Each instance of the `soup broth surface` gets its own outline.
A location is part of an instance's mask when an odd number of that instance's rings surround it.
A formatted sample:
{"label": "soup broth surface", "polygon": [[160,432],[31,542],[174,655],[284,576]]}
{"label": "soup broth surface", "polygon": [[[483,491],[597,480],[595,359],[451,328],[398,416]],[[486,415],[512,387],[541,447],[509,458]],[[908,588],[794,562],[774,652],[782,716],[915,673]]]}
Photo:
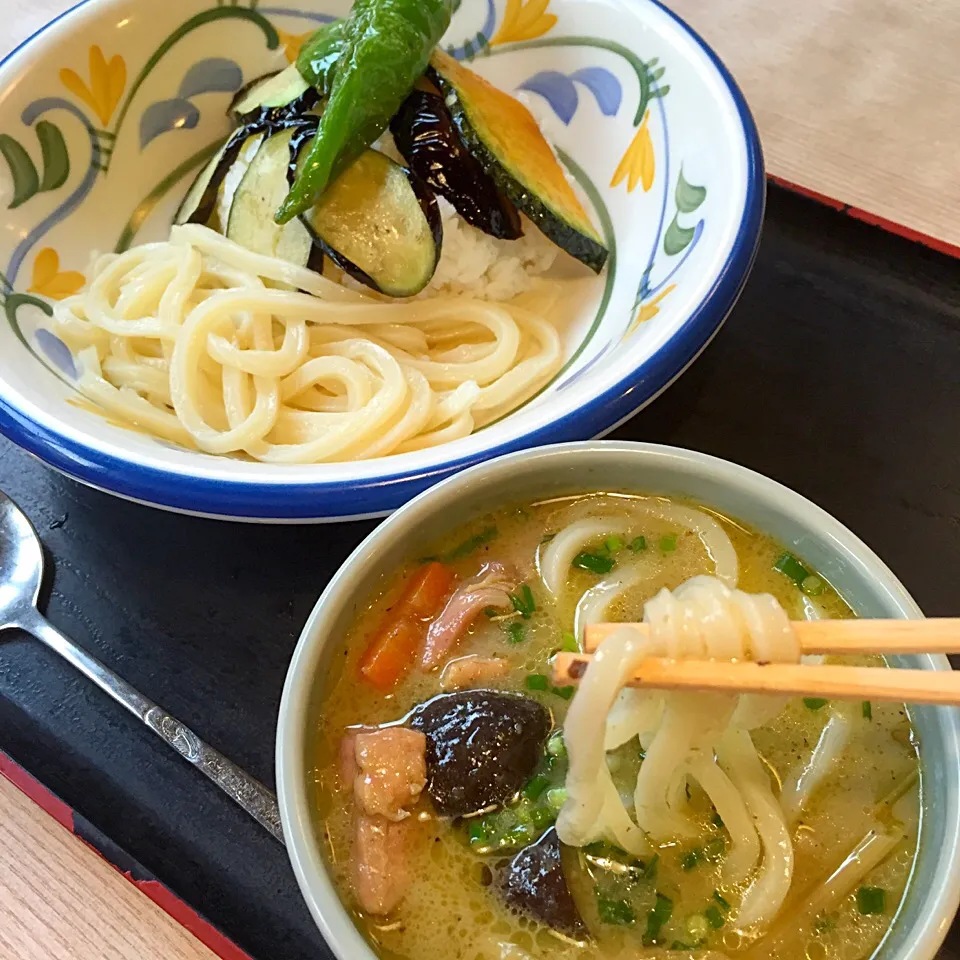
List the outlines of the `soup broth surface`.
{"label": "soup broth surface", "polygon": [[[590,936],[579,944],[505,907],[492,878],[518,847],[486,848],[514,830],[520,837],[532,801],[523,798],[484,819],[485,835],[478,840],[476,824],[438,818],[424,795],[415,811],[415,842],[411,844],[412,880],[398,909],[386,918],[362,914],[352,893],[350,868],[354,810],[340,777],[337,755],[345,728],[395,722],[440,692],[438,671],[413,670],[386,696],[359,678],[358,662],[372,635],[396,601],[406,580],[428,559],[439,558],[464,578],[475,575],[483,564],[498,560],[517,570],[534,601],[534,611],[478,617],[452,656],[476,654],[507,659],[510,671],[483,687],[517,692],[542,702],[561,727],[574,691],[551,686],[549,657],[572,642],[581,597],[619,572],[629,571],[638,583],[612,610],[611,620],[642,620],[644,603],[662,588],[673,589],[695,575],[714,573],[715,565],[697,534],[654,520],[625,523],[623,534],[592,545],[592,554],[613,562],[605,573],[573,565],[561,594],[551,598],[538,573],[542,550],[559,529],[573,521],[656,500],[623,494],[598,494],[509,507],[462,526],[418,553],[380,585],[342,643],[317,698],[310,756],[317,830],[342,900],[379,956],[393,960],[569,960],[573,958],[704,957],[860,960],[869,957],[884,935],[902,897],[915,857],[919,814],[918,749],[903,705],[793,699],[772,722],[750,733],[776,794],[805,768],[832,718],[846,718],[850,739],[790,827],[795,863],[790,893],[773,923],[761,930],[737,930],[731,919],[750,880],[736,888],[723,885],[722,864],[729,837],[708,799],[692,780],[688,785],[690,815],[703,827],[699,839],[659,845],[655,856],[638,860],[605,844],[563,851],[564,872]],[[739,590],[773,594],[791,619],[852,617],[851,610],[823,578],[783,563],[784,546],[746,526],[693,504],[711,515],[731,538],[739,563]],[[607,757],[620,793],[630,794],[642,756],[636,739]],[[537,810],[563,786],[564,757],[547,755],[539,771]],[[880,658],[846,662],[881,665]]]}

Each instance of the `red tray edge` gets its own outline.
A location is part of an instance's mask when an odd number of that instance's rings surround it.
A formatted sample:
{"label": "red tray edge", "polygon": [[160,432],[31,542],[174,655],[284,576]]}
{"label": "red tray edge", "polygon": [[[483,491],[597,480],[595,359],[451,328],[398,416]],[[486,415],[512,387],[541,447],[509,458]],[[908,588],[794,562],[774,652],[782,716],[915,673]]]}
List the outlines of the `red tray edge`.
{"label": "red tray edge", "polygon": [[818,202],[851,217],[949,256],[960,259],[960,245],[956,245],[866,210],[808,188],[784,178],[768,174],[769,181],[790,191]]}

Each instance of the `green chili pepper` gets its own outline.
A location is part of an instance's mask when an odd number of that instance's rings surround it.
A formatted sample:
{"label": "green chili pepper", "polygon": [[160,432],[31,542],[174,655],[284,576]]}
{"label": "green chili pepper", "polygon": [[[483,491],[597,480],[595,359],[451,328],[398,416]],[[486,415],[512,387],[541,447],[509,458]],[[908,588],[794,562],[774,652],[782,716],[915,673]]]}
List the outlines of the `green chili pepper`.
{"label": "green chili pepper", "polygon": [[312,207],[332,182],[378,138],[426,68],[430,56],[449,25],[457,0],[355,0],[351,14],[344,24],[345,42],[338,61],[328,99],[318,130],[292,188],[276,216],[277,223],[285,223]]}
{"label": "green chili pepper", "polygon": [[346,21],[339,20],[326,24],[314,33],[303,45],[297,59],[297,68],[303,78],[325,96],[330,93],[334,75],[334,68],[342,53],[346,42]]}

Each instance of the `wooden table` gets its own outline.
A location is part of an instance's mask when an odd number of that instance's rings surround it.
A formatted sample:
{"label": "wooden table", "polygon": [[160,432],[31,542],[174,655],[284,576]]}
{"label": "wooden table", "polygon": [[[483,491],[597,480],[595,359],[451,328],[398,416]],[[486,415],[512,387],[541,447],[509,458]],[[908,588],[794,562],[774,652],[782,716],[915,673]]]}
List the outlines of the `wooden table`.
{"label": "wooden table", "polygon": [[69,833],[11,783],[0,776],[0,955],[6,960],[214,960],[215,955],[99,857]]}
{"label": "wooden table", "polygon": [[[674,6],[694,23],[729,61],[750,99],[759,120],[771,173],[927,235],[943,245],[960,248],[960,89],[952,64],[960,42],[960,13],[950,0],[923,0],[907,9],[895,0],[809,0],[789,16],[766,0],[728,0],[720,4],[675,0]],[[6,960],[210,960],[213,954],[9,783],[0,776],[0,955]],[[2,0],[6,31],[0,38],[0,56],[69,5],[67,0]]]}

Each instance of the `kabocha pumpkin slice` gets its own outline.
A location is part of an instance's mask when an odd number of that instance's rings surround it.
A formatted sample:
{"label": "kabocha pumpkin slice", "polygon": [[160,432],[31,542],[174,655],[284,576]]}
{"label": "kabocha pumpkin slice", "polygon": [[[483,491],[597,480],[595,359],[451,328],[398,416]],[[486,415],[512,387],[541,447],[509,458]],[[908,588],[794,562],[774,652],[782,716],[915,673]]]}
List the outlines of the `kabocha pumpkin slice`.
{"label": "kabocha pumpkin slice", "polygon": [[563,170],[530,111],[515,98],[494,86],[439,49],[432,54],[430,76],[443,93],[445,102],[466,146],[509,199],[555,243],[599,274],[609,256],[606,247],[567,179]]}
{"label": "kabocha pumpkin slice", "polygon": [[[368,149],[326,190],[320,201],[300,217],[314,239],[335,264],[355,279],[389,296],[400,297],[413,296],[427,286],[439,261],[442,239],[442,223],[435,196],[413,173],[377,151]],[[300,166],[308,154],[313,135],[307,135],[296,147]],[[293,166],[290,174],[296,175],[298,165]]]}

